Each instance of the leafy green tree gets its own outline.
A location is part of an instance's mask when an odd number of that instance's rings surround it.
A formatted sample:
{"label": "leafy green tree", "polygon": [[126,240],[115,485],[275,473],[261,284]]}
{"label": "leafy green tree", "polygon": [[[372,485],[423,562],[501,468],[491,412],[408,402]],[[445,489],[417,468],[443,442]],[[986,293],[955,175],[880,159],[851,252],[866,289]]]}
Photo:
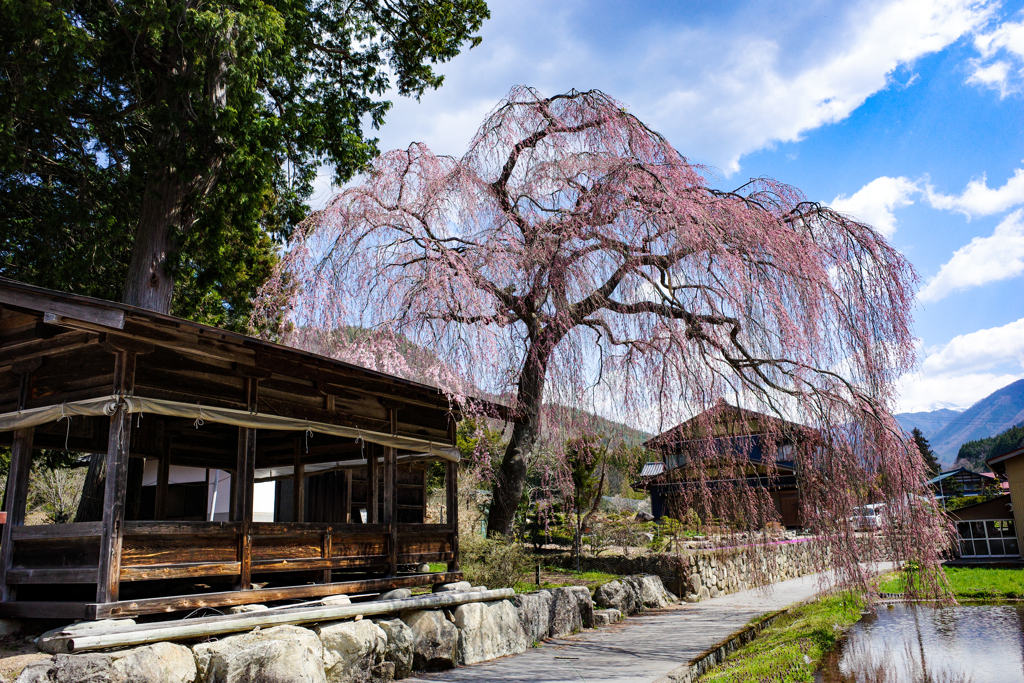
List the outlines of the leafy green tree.
{"label": "leafy green tree", "polygon": [[433,68],[481,39],[473,36],[489,13],[484,0],[215,0],[111,0],[105,3],[64,0],[0,0],[0,242],[0,274],[39,284],[107,298],[237,328],[248,316],[250,298],[271,273],[279,244],[304,215],[318,167],[329,164],[338,183],[348,180],[377,154],[377,140],[366,135],[365,126],[380,127],[391,104],[384,96],[390,91],[415,98],[443,81]]}
{"label": "leafy green tree", "polygon": [[592,434],[567,441],[565,458],[572,481],[572,492],[570,498],[572,512],[574,517],[573,552],[576,562],[576,570],[580,572],[580,560],[583,530],[598,510],[604,488],[607,463],[609,452],[607,439]]}
{"label": "leafy green tree", "polygon": [[999,456],[1024,446],[1024,422],[1021,422],[994,436],[968,442],[962,445],[957,456],[957,462],[975,471],[987,471],[986,461],[991,458]]}
{"label": "leafy green tree", "polygon": [[925,464],[927,471],[930,476],[934,476],[941,472],[941,466],[932,448],[920,429],[916,427],[912,429],[912,436]]}

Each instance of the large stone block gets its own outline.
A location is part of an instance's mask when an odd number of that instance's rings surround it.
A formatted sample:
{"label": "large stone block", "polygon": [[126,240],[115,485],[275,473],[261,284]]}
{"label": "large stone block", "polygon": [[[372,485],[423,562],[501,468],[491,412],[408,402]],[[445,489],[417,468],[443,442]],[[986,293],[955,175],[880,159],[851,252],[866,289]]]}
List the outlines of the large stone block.
{"label": "large stone block", "polygon": [[411,589],[407,588],[397,588],[383,593],[378,596],[377,600],[385,600],[402,599],[411,597],[412,593]]}
{"label": "large stone block", "polygon": [[549,637],[551,628],[551,610],[553,598],[550,591],[543,590],[532,593],[515,595],[512,600],[517,610],[520,621],[527,638],[532,642],[539,642]]}
{"label": "large stone block", "polygon": [[599,607],[615,609],[624,615],[633,615],[639,613],[642,607],[638,594],[634,587],[625,582],[615,580],[604,584],[596,589],[594,597],[595,601]]}
{"label": "large stone block", "polygon": [[640,598],[643,606],[647,608],[663,608],[678,601],[675,596],[666,590],[660,577],[653,575],[646,575],[639,578]]}
{"label": "large stone block", "polygon": [[413,663],[413,650],[414,646],[412,630],[400,619],[380,620],[377,625],[386,633],[387,643],[385,651],[385,661],[394,663],[394,679],[402,679],[407,677],[412,673]]}
{"label": "large stone block", "polygon": [[616,609],[613,608],[594,610],[594,622],[596,627],[609,625],[618,622],[621,618],[621,613]]}
{"label": "large stone block", "polygon": [[463,604],[454,611],[454,622],[459,631],[459,650],[461,663],[470,664],[524,652],[530,644],[520,622],[517,611],[510,601],[505,600],[497,602]]}
{"label": "large stone block", "polygon": [[583,623],[580,611],[580,602],[575,592],[568,586],[551,590],[552,597],[550,625],[550,637],[557,637],[577,632],[583,628]]}
{"label": "large stone block", "polygon": [[379,625],[368,620],[329,623],[315,628],[323,647],[323,663],[326,679],[330,683],[367,683],[374,680],[377,668],[384,660],[387,641],[386,634]]}
{"label": "large stone block", "polygon": [[467,581],[458,581],[460,582],[455,582],[443,584],[437,584],[433,586],[433,593],[450,592],[466,592],[472,589],[471,583]]}
{"label": "large stone block", "polygon": [[221,639],[217,641],[195,645],[193,649],[199,674],[198,683],[326,683],[324,670],[323,647],[320,640],[313,631],[294,626],[284,625]]}
{"label": "large stone block", "polygon": [[441,611],[413,611],[403,615],[402,619],[411,629],[413,637],[413,669],[429,671],[454,668],[458,662],[458,629],[445,616]]}
{"label": "large stone block", "polygon": [[59,654],[51,659],[32,663],[24,669],[18,679],[18,683],[193,683],[197,674],[197,667],[192,653],[187,647],[166,642],[110,653],[90,653],[78,655]]}

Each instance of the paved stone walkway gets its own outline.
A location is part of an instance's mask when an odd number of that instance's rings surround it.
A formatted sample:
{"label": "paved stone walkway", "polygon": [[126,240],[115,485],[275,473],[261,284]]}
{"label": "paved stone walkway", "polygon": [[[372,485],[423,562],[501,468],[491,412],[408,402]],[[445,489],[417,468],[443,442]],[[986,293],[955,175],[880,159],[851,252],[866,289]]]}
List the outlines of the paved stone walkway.
{"label": "paved stone walkway", "polygon": [[819,591],[818,574],[773,584],[772,591],[748,590],[693,604],[687,603],[661,610],[650,610],[614,625],[551,641],[521,654],[439,673],[423,674],[408,681],[425,683],[434,681],[508,683],[523,681],[542,683],[649,683],[696,656],[741,628],[757,616],[812,597]]}

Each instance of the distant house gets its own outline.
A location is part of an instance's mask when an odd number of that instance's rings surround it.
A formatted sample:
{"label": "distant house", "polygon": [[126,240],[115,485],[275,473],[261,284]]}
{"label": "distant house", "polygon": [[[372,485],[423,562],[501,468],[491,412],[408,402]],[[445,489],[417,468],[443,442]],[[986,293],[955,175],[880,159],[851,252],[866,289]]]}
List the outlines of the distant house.
{"label": "distant house", "polygon": [[987,472],[977,473],[961,467],[956,469],[941,473],[927,482],[928,486],[934,491],[936,498],[944,499],[956,496],[973,496],[982,495],[988,492],[998,492],[1001,488],[1002,483],[993,473]]}
{"label": "distant house", "polygon": [[[686,464],[695,450],[708,447],[706,425],[714,424],[711,447],[724,458],[745,457],[743,479],[717,479],[707,483],[714,488],[736,487],[742,485],[764,487],[774,503],[785,527],[800,527],[800,504],[795,463],[789,456],[796,436],[804,428],[767,415],[729,405],[722,402],[707,411],[647,441],[644,446],[660,456],[659,460],[646,463],[632,488],[650,492],[653,515],[657,521],[663,516],[678,516],[683,514],[681,496],[695,485],[686,475]],[[767,461],[764,450],[767,446],[769,429],[773,434],[774,446],[780,450],[771,467]]]}

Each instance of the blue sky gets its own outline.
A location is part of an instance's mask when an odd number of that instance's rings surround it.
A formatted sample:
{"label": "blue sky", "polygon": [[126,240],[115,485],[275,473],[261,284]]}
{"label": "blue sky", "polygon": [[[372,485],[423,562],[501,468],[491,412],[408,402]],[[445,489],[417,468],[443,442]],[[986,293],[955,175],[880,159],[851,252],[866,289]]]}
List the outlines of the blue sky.
{"label": "blue sky", "polygon": [[[613,96],[695,162],[711,166],[724,189],[740,185],[751,177],[767,175],[800,187],[808,195],[878,227],[911,260],[922,279],[914,326],[921,345],[921,369],[902,380],[901,410],[918,410],[946,404],[965,407],[1024,374],[1024,3],[945,0],[877,0],[869,2],[704,2],[658,2],[493,0],[481,45],[440,68],[446,84],[418,101],[398,99],[379,135],[382,149],[400,148],[421,140],[438,153],[461,155],[482,119],[516,83],[530,85],[547,94],[598,88]],[[323,186],[315,203],[322,203],[330,192]]]}

